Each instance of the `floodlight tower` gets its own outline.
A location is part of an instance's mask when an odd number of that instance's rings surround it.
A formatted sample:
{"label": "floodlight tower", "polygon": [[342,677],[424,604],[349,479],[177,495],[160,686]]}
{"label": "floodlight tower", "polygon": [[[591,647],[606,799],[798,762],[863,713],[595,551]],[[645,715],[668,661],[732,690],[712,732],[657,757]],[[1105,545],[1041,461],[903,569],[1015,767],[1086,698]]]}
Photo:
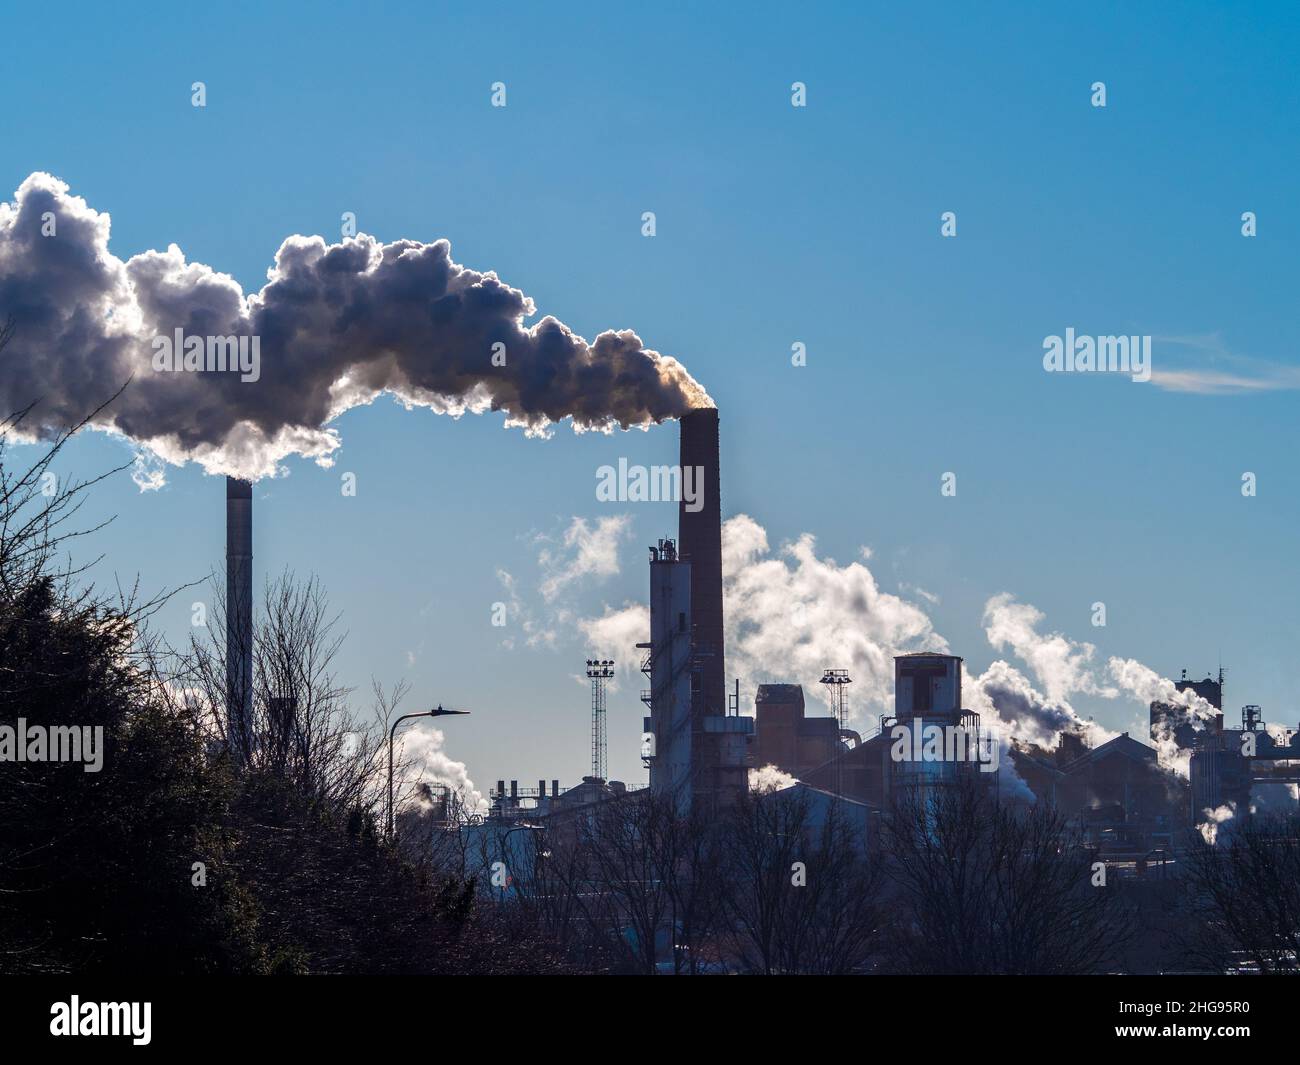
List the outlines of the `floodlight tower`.
{"label": "floodlight tower", "polygon": [[819,682],[830,687],[832,705],[838,722],[838,726],[841,732],[847,729],[846,688],[852,681],[847,671],[840,669],[827,669]]}
{"label": "floodlight tower", "polygon": [[592,688],[592,776],[598,780],[604,781],[607,777],[606,691],[605,687],[606,681],[614,676],[614,660],[587,660],[586,676],[591,680]]}
{"label": "floodlight tower", "polygon": [[847,725],[846,688],[852,682],[847,670],[837,669],[826,669],[819,683],[827,685],[831,695],[831,701],[838,724],[836,769],[835,774],[837,794],[843,795],[843,740]]}

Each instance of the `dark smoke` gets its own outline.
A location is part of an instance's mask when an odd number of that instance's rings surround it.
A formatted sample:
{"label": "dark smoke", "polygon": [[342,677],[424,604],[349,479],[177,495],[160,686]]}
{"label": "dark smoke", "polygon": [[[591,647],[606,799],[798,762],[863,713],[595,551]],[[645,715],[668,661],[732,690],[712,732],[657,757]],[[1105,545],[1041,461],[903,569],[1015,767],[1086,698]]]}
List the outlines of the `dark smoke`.
{"label": "dark smoke", "polygon": [[[176,245],[121,260],[108,251],[110,221],[49,174],[34,173],[19,187],[14,204],[0,203],[0,320],[12,315],[17,332],[0,360],[0,415],[39,401],[31,426],[46,434],[75,424],[132,378],[130,386],[97,420],[94,427],[123,434],[170,462],[198,461],[210,472],[254,479],[274,473],[279,458],[295,453],[328,464],[340,438],[328,425],[336,416],[385,392],[441,413],[506,411],[508,423],[538,435],[565,417],[579,430],[650,425],[713,403],[680,362],[645,348],[633,331],[603,332],[591,344],[548,315],[529,328],[522,323],[536,313],[532,300],[490,272],[479,273],[452,262],[448,241],[380,243],[365,234],[331,246],[321,237],[290,236],[282,243],[265,287],[246,297],[235,280],[199,263],[187,263]],[[260,337],[261,380],[243,383],[237,373],[160,373],[152,370],[152,339],[180,328],[188,335]],[[492,365],[494,343],[505,344],[505,367]],[[41,235],[51,215],[56,234]]]}

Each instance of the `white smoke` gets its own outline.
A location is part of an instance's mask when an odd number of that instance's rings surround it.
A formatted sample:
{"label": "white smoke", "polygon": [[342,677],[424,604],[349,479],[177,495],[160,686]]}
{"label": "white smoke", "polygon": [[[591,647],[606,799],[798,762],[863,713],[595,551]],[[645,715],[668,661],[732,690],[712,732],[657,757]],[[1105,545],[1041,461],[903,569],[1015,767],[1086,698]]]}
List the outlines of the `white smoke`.
{"label": "white smoke", "polygon": [[[0,362],[0,411],[8,413],[36,404],[24,428],[46,436],[79,424],[126,385],[121,395],[92,419],[93,428],[121,434],[167,463],[199,462],[208,472],[257,479],[275,474],[279,461],[292,453],[329,465],[341,439],[330,423],[348,409],[390,393],[406,404],[452,415],[498,410],[532,434],[545,435],[552,424],[568,417],[577,431],[648,426],[713,402],[679,362],[644,347],[633,331],[603,332],[591,344],[548,315],[529,328],[522,323],[537,313],[532,300],[494,275],[455,264],[446,241],[382,243],[364,234],[330,245],[321,237],[290,236],[282,242],[261,291],[245,294],[233,277],[187,260],[177,245],[119,260],[109,249],[110,221],[48,173],[33,173],[19,186],[13,203],[0,203],[0,323],[11,317],[16,330]],[[173,337],[178,329],[185,338],[245,337],[260,343],[260,371],[255,381],[231,371],[165,372],[154,370],[154,338]]]}
{"label": "white smoke", "polygon": [[[764,528],[743,513],[724,522],[722,541],[728,670],[752,683],[785,682],[801,684],[806,697],[825,694],[819,681],[825,668],[847,668],[853,678],[849,707],[854,720],[893,710],[894,656],[920,650],[948,653],[948,646],[921,605],[881,590],[867,564],[869,549],[861,549],[862,560],[842,565],[817,555],[814,537],[805,533],[773,554]],[[1003,592],[988,599],[982,617],[990,645],[1023,660],[1033,679],[1007,660],[997,659],[980,675],[964,674],[964,700],[998,737],[1008,788],[1021,790],[1008,749],[1012,740],[1052,748],[1063,733],[1081,734],[1092,747],[1108,741],[1119,733],[1084,718],[1069,701],[1078,694],[1113,700],[1128,696],[1146,705],[1154,699],[1185,707],[1202,719],[1214,708],[1192,692],[1177,692],[1172,682],[1132,659],[1110,658],[1103,670],[1093,645],[1056,632],[1040,631],[1046,616],[1033,606]],[[614,657],[624,671],[635,672],[642,654],[634,645],[649,638],[649,610],[643,602],[629,602],[576,622],[592,652]],[[1173,745],[1159,746],[1162,761],[1186,777],[1188,758]]]}
{"label": "white smoke", "polygon": [[487,799],[475,786],[464,763],[453,759],[445,753],[445,734],[441,729],[417,725],[402,733],[397,742],[402,761],[410,766],[411,775],[407,778],[409,784],[443,784],[460,795],[464,808],[471,813],[485,813],[489,805]]}
{"label": "white smoke", "polygon": [[605,578],[620,573],[619,552],[620,543],[630,535],[632,519],[629,513],[598,518],[592,526],[585,518],[574,516],[562,537],[561,547],[556,548],[545,543],[539,555],[539,563],[545,575],[539,588],[545,600],[552,601],[568,586],[582,578],[590,576]]}
{"label": "white smoke", "polygon": [[1055,747],[1061,734],[1066,732],[1085,735],[1092,746],[1112,738],[1116,734],[1081,718],[1067,700],[1053,701],[1038,691],[1024,674],[1003,660],[996,660],[982,675],[972,678],[963,688],[969,707],[1009,736],[1048,748]]}
{"label": "white smoke", "polygon": [[1169,716],[1162,720],[1153,739],[1161,762],[1183,777],[1189,777],[1191,752],[1178,746],[1174,731],[1180,723],[1187,722],[1198,732],[1219,714],[1213,705],[1190,689],[1182,691],[1178,690],[1175,683],[1135,660],[1113,657],[1108,661],[1111,676],[1123,691],[1143,703],[1160,702],[1180,709],[1181,713]]}
{"label": "white smoke", "polygon": [[798,783],[797,778],[770,764],[759,768],[749,770],[749,787],[751,791],[760,794],[765,794],[785,789]]}
{"label": "white smoke", "polygon": [[[597,617],[579,619],[578,626],[589,652],[597,657],[614,659],[618,679],[634,678],[639,673],[644,651],[635,645],[649,640],[650,632],[649,608],[643,603],[630,602],[619,608],[605,607],[603,614]],[[610,681],[610,690],[617,690],[617,681]]]}
{"label": "white smoke", "polygon": [[1236,812],[1235,804],[1227,803],[1213,809],[1206,808],[1201,812],[1205,820],[1197,824],[1197,829],[1206,843],[1212,846],[1216,844],[1220,826],[1234,817]]}
{"label": "white smoke", "polygon": [[1113,688],[1100,685],[1094,676],[1092,663],[1096,650],[1092,644],[1073,640],[1060,633],[1039,634],[1038,626],[1046,617],[1031,604],[1017,602],[1011,593],[1001,593],[990,598],[985,606],[983,624],[990,644],[997,650],[1009,649],[1029,666],[1042,686],[1047,700],[1058,704],[1073,694],[1094,694],[1110,698],[1117,694]]}
{"label": "white smoke", "polygon": [[772,555],[765,530],[751,516],[740,514],[726,521],[721,532],[728,670],[750,682],[799,682],[807,695],[825,694],[818,681],[826,668],[847,668],[853,680],[849,703],[851,718],[862,722],[867,707],[881,713],[893,707],[893,655],[907,651],[948,651],[922,607],[882,590],[864,561],[842,565],[817,555],[815,538],[807,532]]}

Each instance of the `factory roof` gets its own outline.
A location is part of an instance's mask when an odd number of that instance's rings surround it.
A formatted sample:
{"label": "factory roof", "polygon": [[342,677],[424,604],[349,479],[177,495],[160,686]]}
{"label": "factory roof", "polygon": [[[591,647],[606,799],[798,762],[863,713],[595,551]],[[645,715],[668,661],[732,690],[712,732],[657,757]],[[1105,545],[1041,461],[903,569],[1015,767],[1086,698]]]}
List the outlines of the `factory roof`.
{"label": "factory roof", "polygon": [[1156,762],[1158,758],[1156,749],[1133,738],[1126,732],[1086,752],[1061,768],[1065,773],[1077,772],[1087,765],[1117,755],[1136,760]]}
{"label": "factory roof", "polygon": [[778,702],[803,701],[802,685],[793,683],[765,683],[758,686],[756,697],[756,702]]}

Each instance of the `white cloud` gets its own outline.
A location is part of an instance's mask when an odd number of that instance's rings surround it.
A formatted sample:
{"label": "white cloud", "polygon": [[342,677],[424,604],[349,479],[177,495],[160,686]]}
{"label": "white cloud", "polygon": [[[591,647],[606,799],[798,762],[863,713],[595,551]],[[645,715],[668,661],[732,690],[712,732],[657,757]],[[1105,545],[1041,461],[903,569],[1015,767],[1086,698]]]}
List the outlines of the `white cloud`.
{"label": "white cloud", "polygon": [[[650,633],[649,608],[643,603],[628,602],[621,608],[605,607],[604,613],[598,617],[578,619],[577,623],[585,641],[587,652],[595,656],[613,658],[619,678],[632,677],[639,673],[641,660],[644,652],[636,647],[636,643],[648,641]],[[617,681],[611,681],[611,690],[617,690]]]}
{"label": "white cloud", "polygon": [[1092,644],[1073,640],[1060,633],[1040,634],[1036,628],[1046,617],[1031,604],[1017,602],[1011,593],[1000,593],[987,600],[982,621],[990,644],[998,651],[1008,649],[1029,665],[1049,700],[1059,703],[1075,693],[1094,694],[1110,698],[1117,694],[1114,689],[1098,684],[1092,672],[1092,662],[1096,649]]}
{"label": "white cloud", "polygon": [[750,684],[765,682],[798,682],[809,698],[825,694],[819,680],[825,668],[846,668],[853,679],[849,702],[851,716],[861,720],[864,706],[879,712],[893,706],[893,655],[906,651],[929,650],[948,652],[947,642],[937,634],[922,607],[880,589],[868,566],[856,561],[840,567],[833,559],[817,557],[815,538],[807,532],[772,555],[765,530],[751,517],[741,514],[724,522],[722,537],[728,672]]}
{"label": "white cloud", "polygon": [[[1205,395],[1243,395],[1300,389],[1300,367],[1234,354],[1218,333],[1203,335],[1154,337],[1154,342],[1158,347],[1158,357],[1153,356],[1151,383],[1167,391]],[[1179,365],[1167,367],[1165,360],[1171,348]]]}
{"label": "white cloud", "polygon": [[624,514],[598,518],[593,527],[585,518],[574,516],[564,534],[559,548],[545,547],[539,552],[538,561],[544,576],[539,588],[546,602],[554,601],[571,583],[587,577],[609,578],[620,573],[619,552],[620,542],[631,535],[631,515]]}

